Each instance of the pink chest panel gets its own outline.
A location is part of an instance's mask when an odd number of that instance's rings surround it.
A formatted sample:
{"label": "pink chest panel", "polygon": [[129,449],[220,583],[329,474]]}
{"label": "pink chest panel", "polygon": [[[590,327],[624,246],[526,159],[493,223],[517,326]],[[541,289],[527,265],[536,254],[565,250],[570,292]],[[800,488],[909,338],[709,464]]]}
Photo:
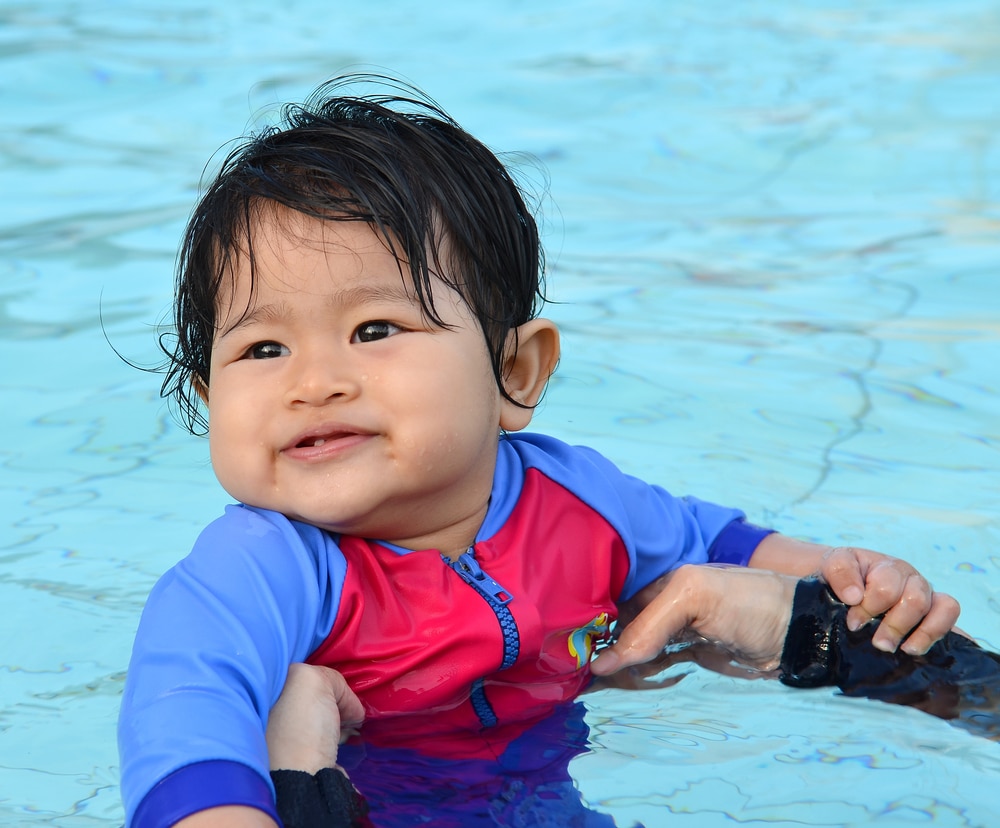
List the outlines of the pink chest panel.
{"label": "pink chest panel", "polygon": [[[435,549],[400,554],[374,543],[346,536],[340,541],[348,566],[338,617],[329,636],[308,660],[341,670],[366,707],[369,721],[415,713],[431,713],[438,728],[480,730],[482,722],[469,700],[471,687],[478,681],[500,722],[536,718],[580,692],[589,680],[588,663],[593,642],[616,616],[615,600],[628,573],[628,557],[620,538],[602,516],[533,469],[528,471],[518,504],[498,534],[475,545],[473,554],[481,569],[511,596],[505,634],[495,606],[455,572]],[[499,670],[512,635],[516,639],[517,657],[512,666]]]}

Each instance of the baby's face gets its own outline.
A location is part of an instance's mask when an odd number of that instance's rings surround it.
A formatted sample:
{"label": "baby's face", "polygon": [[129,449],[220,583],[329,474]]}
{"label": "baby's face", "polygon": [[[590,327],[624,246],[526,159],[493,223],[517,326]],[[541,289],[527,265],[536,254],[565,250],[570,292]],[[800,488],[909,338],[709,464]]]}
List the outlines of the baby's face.
{"label": "baby's face", "polygon": [[335,532],[387,540],[408,548],[437,548],[449,553],[464,551],[481,523],[490,497],[502,405],[484,337],[462,298],[442,282],[434,283],[435,306],[447,329],[426,321],[408,279],[402,280],[397,262],[365,222],[324,222],[278,208],[261,219],[253,236],[257,285],[251,297],[249,263],[242,257],[231,290],[220,296],[207,397],[211,456],[215,473],[226,490],[237,499]]}

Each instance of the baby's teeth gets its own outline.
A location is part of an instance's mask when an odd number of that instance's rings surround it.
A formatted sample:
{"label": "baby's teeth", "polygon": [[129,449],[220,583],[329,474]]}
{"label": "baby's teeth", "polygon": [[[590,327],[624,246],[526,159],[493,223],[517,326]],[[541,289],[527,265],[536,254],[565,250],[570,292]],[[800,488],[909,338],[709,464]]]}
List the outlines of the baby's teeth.
{"label": "baby's teeth", "polygon": [[314,447],[317,447],[322,445],[327,441],[323,438],[317,438],[314,443]]}

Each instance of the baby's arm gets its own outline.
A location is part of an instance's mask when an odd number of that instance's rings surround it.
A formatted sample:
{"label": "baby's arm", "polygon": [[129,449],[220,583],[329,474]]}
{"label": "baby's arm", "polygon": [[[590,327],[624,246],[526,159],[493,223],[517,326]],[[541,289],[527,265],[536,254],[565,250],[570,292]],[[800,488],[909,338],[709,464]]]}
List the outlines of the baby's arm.
{"label": "baby's arm", "polygon": [[173,828],[278,828],[277,823],[266,814],[254,808],[239,806],[226,806],[202,811],[183,819],[175,824]]}
{"label": "baby's arm", "polygon": [[826,581],[838,598],[850,607],[847,617],[848,629],[856,630],[874,618],[884,616],[872,639],[874,647],[887,652],[895,651],[903,640],[902,650],[910,655],[922,654],[951,630],[959,615],[959,604],[952,596],[934,591],[926,579],[911,565],[900,559],[867,549],[851,547],[830,547],[804,542],[775,533],[764,538],[751,556],[749,566],[801,577],[816,574]]}
{"label": "baby's arm", "polygon": [[234,507],[202,533],[192,553],[159,581],[143,610],[123,697],[119,724],[122,776],[121,787],[129,827],[150,828],[171,824],[205,811],[202,824],[234,824],[269,825],[279,821],[270,780],[265,728],[267,713],[280,696],[289,664],[303,660],[332,628],[338,604],[343,558],[325,534],[274,515]]}

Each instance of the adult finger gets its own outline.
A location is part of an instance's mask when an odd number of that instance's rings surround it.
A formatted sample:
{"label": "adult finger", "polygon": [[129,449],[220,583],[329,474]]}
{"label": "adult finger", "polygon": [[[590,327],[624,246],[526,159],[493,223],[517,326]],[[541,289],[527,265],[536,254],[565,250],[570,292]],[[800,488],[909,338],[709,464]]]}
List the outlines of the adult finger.
{"label": "adult finger", "polygon": [[835,547],[824,555],[820,572],[823,578],[840,600],[849,606],[860,605],[865,594],[865,577],[857,550],[850,547]]}
{"label": "adult finger", "polygon": [[942,638],[952,629],[960,614],[960,606],[958,601],[950,595],[945,593],[933,593],[931,607],[919,625],[906,639],[903,643],[901,649],[909,655],[921,655],[927,652],[933,644]]}
{"label": "adult finger", "polygon": [[847,617],[849,629],[858,629],[872,619],[886,614],[892,610],[902,607],[902,611],[897,613],[901,631],[908,632],[923,616],[929,608],[932,590],[928,582],[912,568],[895,559],[887,559],[876,564],[867,572],[864,598],[860,604],[850,608]]}
{"label": "adult finger", "polygon": [[690,577],[685,566],[674,573],[661,592],[649,602],[623,630],[615,643],[601,651],[595,660],[590,663],[591,672],[599,676],[608,675],[635,664],[645,663],[657,657],[668,643],[693,620],[696,607],[684,582]]}
{"label": "adult finger", "polygon": [[319,667],[323,680],[336,702],[342,723],[346,725],[359,725],[364,721],[365,713],[363,705],[358,697],[347,683],[342,674],[331,668]]}
{"label": "adult finger", "polygon": [[[898,591],[898,597],[886,610],[873,636],[872,643],[878,649],[888,652],[894,651],[908,634],[919,626],[933,607],[933,591],[927,581],[920,575],[914,574],[904,580]],[[873,599],[871,613],[876,616],[882,599],[878,598],[878,603]],[[891,592],[897,592],[894,587]]]}

